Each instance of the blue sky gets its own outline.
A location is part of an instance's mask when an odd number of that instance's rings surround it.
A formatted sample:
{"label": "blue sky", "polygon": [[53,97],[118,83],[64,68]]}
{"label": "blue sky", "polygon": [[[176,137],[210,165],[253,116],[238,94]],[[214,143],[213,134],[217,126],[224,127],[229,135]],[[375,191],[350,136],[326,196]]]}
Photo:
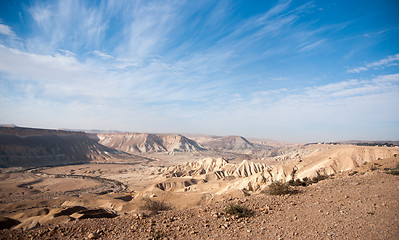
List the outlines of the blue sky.
{"label": "blue sky", "polygon": [[142,132],[184,132],[224,135],[239,135],[288,141],[399,140],[399,5],[398,1],[149,1],[82,1],[49,1],[0,1],[0,122],[32,127],[86,129],[111,129]]}

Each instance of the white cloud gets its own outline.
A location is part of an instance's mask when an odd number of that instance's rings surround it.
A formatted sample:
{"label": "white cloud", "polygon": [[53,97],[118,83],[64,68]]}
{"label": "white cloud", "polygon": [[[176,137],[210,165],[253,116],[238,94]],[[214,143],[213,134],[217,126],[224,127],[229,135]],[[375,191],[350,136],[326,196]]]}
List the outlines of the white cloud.
{"label": "white cloud", "polygon": [[383,66],[390,66],[393,62],[398,61],[399,61],[399,54],[397,54],[395,55],[389,56],[379,61],[374,62],[367,64],[366,65],[367,68],[375,67],[375,68]]}
{"label": "white cloud", "polygon": [[304,44],[301,46],[300,47],[299,51],[307,51],[315,49],[316,48],[321,46],[319,45],[322,45],[325,41],[325,39],[320,39],[322,40],[319,40],[315,42],[308,44]]}
{"label": "white cloud", "polygon": [[13,30],[8,26],[0,23],[0,34],[2,34],[12,38],[16,38],[17,36]]}
{"label": "white cloud", "polygon": [[347,70],[347,72],[352,73],[358,73],[363,71],[367,71],[369,69],[365,67],[358,67],[356,68],[355,68]]}
{"label": "white cloud", "polygon": [[[153,61],[142,65],[138,68],[134,68],[137,64],[133,59],[123,59],[114,63],[117,65],[102,64],[96,61],[79,62],[73,54],[63,55],[59,54],[51,55],[43,55],[28,53],[0,45],[0,71],[6,76],[3,80],[3,85],[7,82],[14,84],[28,82],[33,84],[37,92],[42,92],[42,96],[58,101],[71,97],[78,99],[85,99],[92,102],[103,102],[112,99],[126,103],[133,102],[137,104],[166,102],[177,101],[190,102],[196,99],[200,99],[217,92],[220,82],[216,81],[205,85],[190,77],[190,69],[179,68],[161,61]],[[192,66],[193,62],[187,62],[188,66]],[[130,71],[129,67],[134,67]]]}
{"label": "white cloud", "polygon": [[[99,128],[144,131],[199,131],[217,134],[232,134],[233,129],[240,129],[237,134],[257,136],[269,136],[279,139],[288,139],[295,135],[300,139],[304,139],[303,133],[313,137],[324,135],[318,131],[318,127],[325,129],[329,126],[342,126],[328,134],[339,139],[356,135],[363,123],[389,136],[388,132],[381,126],[376,126],[373,122],[390,121],[398,121],[399,117],[395,107],[399,105],[399,74],[384,75],[368,80],[358,80],[354,79],[335,83],[305,88],[285,88],[256,92],[251,95],[223,91],[228,87],[224,82],[212,81],[203,83],[201,79],[190,78],[192,66],[206,64],[206,60],[190,59],[177,65],[170,65],[158,60],[130,70],[109,69],[109,66],[91,62],[81,63],[73,56],[57,55],[38,55],[0,46],[0,71],[7,77],[2,80],[0,87],[3,95],[1,109],[4,114],[0,121],[25,124],[30,121],[42,127]],[[16,86],[18,92],[11,95],[4,92],[8,83]],[[10,116],[23,116],[17,122]],[[29,115],[42,117],[38,120],[32,119]],[[135,62],[135,59],[122,59],[126,62]],[[58,121],[54,123],[55,118],[65,119]]]}
{"label": "white cloud", "polygon": [[62,49],[60,49],[58,50],[68,56],[76,56],[76,54],[70,51]]}
{"label": "white cloud", "polygon": [[94,54],[102,58],[106,59],[110,59],[114,58],[112,56],[96,50],[92,52],[94,53]]}
{"label": "white cloud", "polygon": [[[288,79],[272,70],[280,59],[295,58],[295,54],[315,49],[331,41],[319,35],[333,29],[338,32],[343,26],[325,26],[318,29],[298,20],[312,6],[308,3],[290,11],[291,1],[280,1],[271,10],[243,21],[225,23],[222,19],[232,13],[227,5],[199,1],[187,7],[184,2],[116,1],[101,2],[96,8],[84,1],[52,1],[45,6],[36,1],[29,10],[33,17],[32,28],[35,33],[31,38],[25,39],[23,47],[0,46],[0,96],[1,120],[18,123],[11,119],[57,127],[114,129],[144,131],[204,131],[215,134],[230,134],[237,129],[244,135],[265,136],[278,137],[278,131],[285,132],[287,136],[294,132],[318,135],[316,125],[337,123],[350,132],[360,122],[381,122],[387,120],[398,121],[398,114],[393,110],[398,101],[398,75],[379,76],[369,80],[349,80],[331,84],[301,88],[302,83],[295,82],[297,87],[282,87],[285,83],[294,83],[294,76],[287,67]],[[349,70],[355,72],[396,64],[398,55],[393,55],[382,60]],[[337,129],[335,134],[343,134],[344,130]],[[282,86],[274,91],[270,86]],[[197,22],[208,22],[205,27]],[[258,92],[251,93],[255,87]],[[42,116],[36,120],[33,116]]]}
{"label": "white cloud", "polygon": [[253,95],[252,100],[235,107],[236,115],[231,115],[230,119],[241,116],[242,120],[257,126],[260,132],[279,133],[288,139],[294,135],[303,137],[307,136],[311,139],[328,135],[330,139],[363,138],[372,132],[375,138],[389,138],[394,139],[398,131],[393,131],[391,127],[380,123],[390,123],[399,121],[399,114],[396,109],[399,104],[399,74],[392,74],[379,76],[369,80],[349,80],[325,85],[296,89],[286,89],[270,91]]}
{"label": "white cloud", "polygon": [[372,68],[375,69],[384,68],[382,67],[396,66],[398,65],[397,61],[399,61],[399,54],[394,54],[396,55],[387,56],[386,58],[382,59],[381,60],[366,64],[365,66],[357,67],[352,69],[348,69],[347,72],[352,73],[358,73],[363,71],[367,71]]}

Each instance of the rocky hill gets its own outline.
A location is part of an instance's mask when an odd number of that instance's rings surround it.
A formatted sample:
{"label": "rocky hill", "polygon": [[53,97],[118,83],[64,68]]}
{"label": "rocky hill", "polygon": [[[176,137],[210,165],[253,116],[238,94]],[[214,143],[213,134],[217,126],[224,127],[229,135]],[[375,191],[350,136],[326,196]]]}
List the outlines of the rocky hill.
{"label": "rocky hill", "polygon": [[208,149],[214,150],[220,152],[231,152],[248,154],[253,153],[259,151],[268,151],[274,148],[274,147],[267,145],[262,144],[254,143],[241,136],[196,136],[195,140]]}
{"label": "rocky hill", "polygon": [[230,176],[239,177],[247,177],[256,173],[261,172],[269,168],[266,164],[250,162],[246,160],[243,161],[239,164],[233,164],[226,161],[225,159],[221,158],[213,159],[215,158],[206,158],[199,161],[193,162],[189,162],[184,164],[173,166],[163,170],[163,174],[167,177],[179,177],[194,176],[205,175],[207,179],[213,174],[218,179]]}
{"label": "rocky hill", "polygon": [[71,164],[84,163],[89,161],[109,158],[113,154],[115,154],[115,150],[99,144],[96,138],[85,133],[81,132],[75,132],[56,130],[39,129],[15,127],[0,127],[0,167],[30,167],[51,166]]}
{"label": "rocky hill", "polygon": [[102,133],[97,135],[99,139],[99,143],[111,148],[126,152],[133,153],[140,153],[163,152],[173,153],[174,152],[194,152],[198,151],[205,150],[204,148],[194,141],[183,136],[178,134],[159,134],[137,133]]}
{"label": "rocky hill", "polygon": [[[222,179],[231,181],[224,187],[219,188],[218,193],[224,193],[237,190],[250,191],[260,191],[264,189],[271,183],[275,181],[287,182],[291,180],[299,180],[316,178],[320,176],[328,176],[357,168],[369,162],[391,157],[395,157],[399,155],[399,149],[390,147],[364,147],[345,145],[347,146],[320,146],[315,145],[308,146],[301,151],[307,154],[302,157],[298,154],[292,161],[285,164],[273,166],[269,166],[263,163],[256,163],[245,160],[238,164],[229,163],[225,160],[221,158],[217,159],[208,158],[195,162],[189,162],[185,164],[176,165],[163,170],[162,174],[169,178],[193,178],[197,181],[188,185]],[[172,179],[167,180],[169,185],[174,184]],[[187,184],[180,185],[183,188],[187,187]],[[173,189],[177,189],[176,185]],[[175,181],[180,183],[180,180]]]}

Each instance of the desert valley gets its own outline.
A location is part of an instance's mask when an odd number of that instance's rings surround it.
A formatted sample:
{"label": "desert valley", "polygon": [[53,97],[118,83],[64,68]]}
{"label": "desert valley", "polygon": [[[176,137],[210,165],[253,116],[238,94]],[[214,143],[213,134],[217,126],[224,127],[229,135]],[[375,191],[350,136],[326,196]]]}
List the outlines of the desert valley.
{"label": "desert valley", "polygon": [[0,4],[0,240],[28,239],[177,240],[181,239],[250,240],[378,239],[399,240],[399,80],[399,1],[295,1],[289,0],[259,1],[69,0],[2,0]]}
{"label": "desert valley", "polygon": [[399,183],[398,177],[399,149],[396,142],[354,142],[297,144],[258,139],[249,139],[239,136],[223,136],[105,132],[93,131],[81,132],[75,131],[36,129],[7,126],[0,128],[0,183],[1,239],[236,239],[397,239],[399,235]]}

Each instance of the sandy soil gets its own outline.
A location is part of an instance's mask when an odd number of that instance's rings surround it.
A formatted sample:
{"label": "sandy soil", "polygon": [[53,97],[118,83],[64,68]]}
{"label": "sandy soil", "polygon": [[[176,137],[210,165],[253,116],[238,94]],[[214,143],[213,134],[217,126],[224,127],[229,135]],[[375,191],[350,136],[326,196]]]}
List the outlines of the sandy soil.
{"label": "sandy soil", "polygon": [[[4,230],[0,232],[0,236],[4,239],[81,239],[97,235],[101,239],[150,239],[156,237],[168,239],[335,239],[399,239],[399,180],[398,176],[387,174],[383,169],[395,165],[399,159],[389,159],[376,165],[363,166],[357,169],[357,173],[346,172],[307,187],[297,187],[298,193],[284,196],[273,196],[261,194],[224,200],[215,203],[197,206],[182,210],[173,210],[160,213],[156,215],[145,217],[135,212],[125,214],[113,219],[97,219],[74,221],[61,226],[39,227],[29,231],[17,230]],[[236,218],[227,214],[222,210],[230,203],[239,203],[253,211],[253,216],[242,218]],[[370,170],[370,166],[377,166],[374,171]]]}
{"label": "sandy soil", "polygon": [[[296,194],[281,196],[272,196],[257,192],[251,192],[249,196],[243,191],[239,190],[224,192],[219,190],[239,183],[243,178],[226,178],[205,182],[201,176],[189,176],[178,178],[164,178],[161,170],[163,166],[178,164],[198,156],[191,153],[174,156],[170,155],[151,154],[148,162],[128,162],[96,163],[26,170],[2,169],[0,173],[0,216],[18,219],[24,222],[13,230],[0,230],[0,239],[79,239],[97,236],[102,239],[181,239],[185,238],[194,239],[325,239],[399,239],[399,176],[387,174],[385,169],[395,167],[399,163],[398,148],[365,148],[346,146],[315,146],[284,153],[288,158],[282,162],[298,167],[298,174],[324,169],[323,171],[338,169],[351,171],[339,172],[325,180],[307,187],[295,187]],[[107,209],[119,214],[115,219],[101,219],[79,220],[67,215],[60,217],[54,217],[56,213],[74,206],[83,206],[90,209]],[[143,204],[143,197],[149,197],[154,200],[166,200],[174,209],[156,214],[139,209]],[[224,209],[231,203],[238,203],[253,211],[253,216],[245,218],[238,218],[225,214]],[[164,192],[154,184],[167,183],[170,189]],[[185,188],[186,181],[197,181]],[[381,160],[382,156],[393,156],[397,156]],[[303,155],[297,158],[297,152]]]}

